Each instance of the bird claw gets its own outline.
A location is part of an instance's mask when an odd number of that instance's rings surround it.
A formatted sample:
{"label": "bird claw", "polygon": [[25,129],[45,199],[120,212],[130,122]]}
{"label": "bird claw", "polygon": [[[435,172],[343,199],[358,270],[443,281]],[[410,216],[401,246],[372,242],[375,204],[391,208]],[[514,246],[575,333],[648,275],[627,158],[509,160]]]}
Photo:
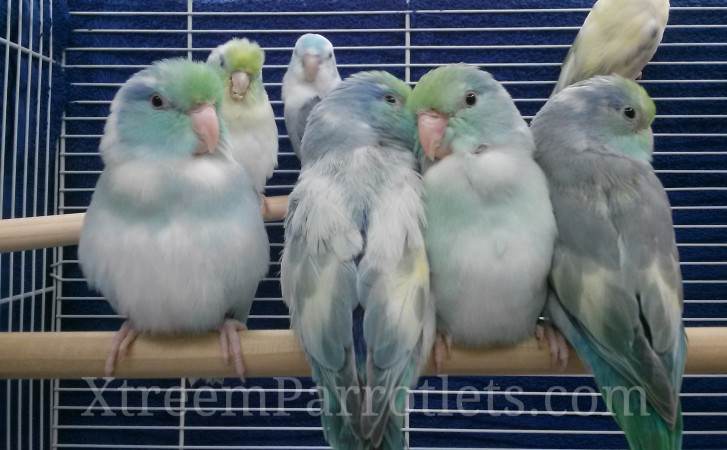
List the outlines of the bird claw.
{"label": "bird claw", "polygon": [[433,356],[436,374],[441,374],[445,359],[451,359],[452,339],[450,334],[442,332],[437,332],[433,350]]}
{"label": "bird claw", "polygon": [[246,325],[234,319],[226,319],[222,325],[218,329],[220,336],[220,345],[225,364],[230,364],[231,358],[234,365],[236,374],[244,381],[245,367],[242,357],[242,351],[238,332],[247,330]]}
{"label": "bird claw", "polygon": [[133,328],[130,321],[126,320],[118,331],[113,337],[111,349],[106,359],[104,371],[106,377],[112,377],[114,372],[117,361],[124,358],[128,355],[129,348],[138,336],[139,332]]}
{"label": "bird claw", "polygon": [[543,349],[543,344],[547,343],[550,352],[551,360],[551,366],[562,372],[567,368],[570,352],[570,347],[562,334],[554,327],[548,323],[536,324],[535,335],[537,340],[539,349]]}

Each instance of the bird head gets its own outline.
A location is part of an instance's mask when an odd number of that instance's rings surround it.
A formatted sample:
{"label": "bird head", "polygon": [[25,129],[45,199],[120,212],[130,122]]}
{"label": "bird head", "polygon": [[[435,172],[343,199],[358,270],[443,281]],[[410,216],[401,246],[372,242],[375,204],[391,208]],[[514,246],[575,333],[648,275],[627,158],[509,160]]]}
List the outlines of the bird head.
{"label": "bird head", "polygon": [[433,161],[440,160],[453,153],[477,153],[487,146],[509,143],[520,144],[512,141],[522,140],[523,148],[533,149],[532,138],[526,125],[509,94],[490,74],[475,67],[463,64],[456,64],[439,67],[424,75],[415,87],[409,100],[408,107],[417,116],[418,141],[417,150],[423,158]]}
{"label": "bird head", "polygon": [[226,95],[234,101],[242,101],[262,87],[262,69],[265,58],[264,52],[257,43],[244,39],[234,38],[213,50],[208,58],[207,63],[212,66],[217,68],[226,88]]}
{"label": "bird head", "polygon": [[303,139],[303,147],[313,153],[319,154],[324,149],[334,144],[338,147],[346,146],[379,145],[411,152],[414,145],[415,128],[413,116],[406,108],[406,102],[411,90],[405,83],[387,72],[377,71],[357,73],[346,79],[317,105],[308,121],[308,130]]}
{"label": "bird head", "polygon": [[338,72],[333,46],[330,41],[323,36],[318,34],[308,33],[303,35],[297,40],[289,66],[289,70],[299,79],[310,84],[319,84],[322,86],[332,86],[333,83],[328,82],[340,79]]}
{"label": "bird head", "polygon": [[[573,142],[598,142],[605,149],[639,160],[650,161],[653,153],[653,135],[651,127],[656,115],[655,104],[644,88],[633,81],[617,75],[610,76],[598,76],[575,84],[565,89],[549,100],[533,121],[533,127],[538,127],[540,135],[551,135],[550,129],[554,129],[567,127],[567,134]],[[551,136],[556,140],[560,136]]]}
{"label": "bird head", "polygon": [[203,156],[216,152],[221,135],[225,132],[221,127],[217,112],[222,97],[222,85],[218,76],[205,64],[192,62],[181,58],[160,61],[132,76],[118,91],[112,103],[101,147],[105,159],[110,160],[143,158],[161,160],[178,160]]}

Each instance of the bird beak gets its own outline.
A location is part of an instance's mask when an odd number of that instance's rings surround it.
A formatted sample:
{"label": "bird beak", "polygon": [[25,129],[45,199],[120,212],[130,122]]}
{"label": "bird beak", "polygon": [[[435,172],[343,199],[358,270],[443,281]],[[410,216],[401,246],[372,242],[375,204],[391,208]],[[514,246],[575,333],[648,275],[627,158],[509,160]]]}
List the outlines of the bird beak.
{"label": "bird beak", "polygon": [[430,110],[418,114],[417,123],[419,137],[425,156],[432,161],[443,158],[452,153],[450,148],[446,147],[442,148],[442,143],[448,124],[448,118],[437,112]]}
{"label": "bird beak", "polygon": [[237,100],[242,100],[246,93],[249,87],[250,83],[250,79],[249,75],[245,72],[241,71],[236,71],[231,74],[230,79],[231,84],[230,88],[232,97]]}
{"label": "bird beak", "polygon": [[189,111],[189,115],[191,119],[194,132],[197,134],[199,141],[196,149],[194,155],[198,156],[215,153],[219,140],[219,123],[216,111],[213,105],[206,103],[197,106]]}
{"label": "bird beak", "polygon": [[312,82],[316,79],[320,66],[321,61],[320,57],[316,55],[306,54],[303,58],[303,66],[305,78],[307,82]]}

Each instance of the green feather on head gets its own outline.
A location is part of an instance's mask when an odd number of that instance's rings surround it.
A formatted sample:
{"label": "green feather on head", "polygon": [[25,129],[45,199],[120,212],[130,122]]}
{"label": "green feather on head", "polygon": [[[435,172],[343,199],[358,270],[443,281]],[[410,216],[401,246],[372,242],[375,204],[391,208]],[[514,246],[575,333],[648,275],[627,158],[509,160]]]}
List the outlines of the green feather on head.
{"label": "green feather on head", "polygon": [[417,84],[408,102],[409,109],[415,113],[429,109],[435,109],[443,114],[452,115],[461,109],[462,103],[461,94],[472,87],[477,86],[483,86],[488,82],[493,80],[490,74],[479,70],[477,67],[461,63],[438,67],[424,75]]}
{"label": "green feather on head", "polygon": [[512,144],[515,139],[520,144],[518,148],[529,149],[533,147],[532,138],[520,114],[508,92],[489,73],[471,65],[461,63],[438,67],[423,76],[412,92],[408,102],[408,109],[418,117],[418,143],[414,151],[420,159],[439,160],[452,153],[472,153],[485,146]]}
{"label": "green feather on head", "polygon": [[623,79],[625,83],[630,85],[630,89],[635,92],[634,96],[641,99],[642,107],[647,119],[649,124],[653,124],[655,118],[656,112],[656,107],[655,103],[648,93],[645,88],[633,81],[628,79]]}
{"label": "green feather on head", "polygon": [[158,79],[163,81],[158,84],[158,93],[168,99],[173,99],[175,106],[182,110],[187,110],[201,103],[211,102],[218,106],[222,98],[223,88],[221,81],[208,66],[198,63],[194,63],[182,58],[168,59],[157,62],[149,69]]}
{"label": "green feather on head", "polygon": [[225,64],[223,68],[226,72],[244,71],[252,77],[256,77],[260,75],[265,61],[265,53],[257,43],[244,38],[242,39],[235,38],[228,43],[224,53],[224,58]]}

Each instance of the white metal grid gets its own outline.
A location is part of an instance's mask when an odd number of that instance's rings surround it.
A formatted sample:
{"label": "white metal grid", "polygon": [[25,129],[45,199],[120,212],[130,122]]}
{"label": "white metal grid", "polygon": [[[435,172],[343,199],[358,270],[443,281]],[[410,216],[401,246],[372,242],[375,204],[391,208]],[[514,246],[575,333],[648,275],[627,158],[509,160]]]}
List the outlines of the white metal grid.
{"label": "white metal grid", "polygon": [[[51,94],[54,65],[58,65],[53,58],[53,40],[51,30],[52,3],[46,0],[18,2],[8,1],[1,7],[5,8],[1,24],[4,36],[0,36],[0,59],[2,63],[2,104],[0,128],[0,209],[3,219],[7,218],[55,214],[56,182],[54,145],[51,141]],[[45,317],[55,303],[53,299],[54,287],[48,276],[49,266],[55,258],[53,250],[46,249],[2,255],[0,262],[0,331],[43,331],[51,329],[52,323]],[[0,425],[0,446],[7,448],[48,448],[47,431],[52,392],[50,381],[7,380],[5,384],[3,404],[5,423]]]}
{"label": "white metal grid", "polygon": [[[358,70],[377,69],[397,71],[408,81],[419,78],[414,74],[446,62],[448,51],[470,52],[467,62],[478,63],[488,70],[509,69],[525,71],[558,66],[560,58],[545,62],[520,58],[494,62],[483,58],[486,54],[508,50],[564,50],[569,46],[547,36],[544,43],[467,45],[448,42],[449,33],[486,33],[511,32],[525,34],[534,32],[575,34],[587,8],[547,8],[466,10],[259,12],[195,11],[192,0],[178,11],[71,11],[76,22],[94,24],[72,30],[73,37],[95,36],[123,36],[156,34],[178,36],[179,43],[172,46],[79,45],[66,48],[60,64],[67,70],[79,74],[81,79],[73,82],[69,113],[63,116],[58,164],[54,166],[51,161],[30,166],[38,170],[59,167],[55,174],[45,174],[45,185],[27,189],[28,159],[48,158],[51,153],[47,137],[45,150],[37,147],[39,133],[50,134],[50,128],[37,127],[12,137],[12,147],[6,145],[4,125],[0,177],[12,176],[12,191],[9,210],[2,218],[54,213],[55,186],[59,187],[58,212],[83,212],[93,185],[84,185],[78,180],[96,177],[100,172],[97,151],[76,150],[99,140],[105,115],[102,111],[107,108],[115,91],[130,74],[162,56],[184,56],[201,60],[212,47],[197,43],[210,35],[222,41],[233,35],[255,35],[269,54],[289,55],[297,35],[306,32],[319,32],[329,36],[333,42],[348,35],[374,32],[401,37],[399,45],[369,45],[337,46],[337,54],[344,75]],[[170,421],[155,422],[145,416],[130,417],[124,424],[106,423],[100,415],[86,421],[83,415],[93,398],[87,383],[55,382],[52,399],[52,442],[45,442],[43,433],[36,432],[49,424],[33,421],[33,398],[40,398],[39,407],[46,408],[45,385],[19,381],[7,382],[5,439],[0,439],[0,446],[19,448],[80,448],[173,448],[238,449],[327,448],[307,445],[277,445],[276,438],[319,433],[319,426],[297,426],[294,419],[273,421],[268,425],[247,426],[244,418],[237,417],[236,422],[201,421],[186,409],[187,399],[207,388],[191,387],[183,379],[163,384],[161,393],[177,392],[179,416]],[[479,381],[471,383],[481,392],[491,394],[495,399],[492,405],[481,402],[471,409],[454,410],[446,408],[446,400],[423,408],[420,399],[426,392],[420,389],[414,392],[418,405],[412,405],[411,421],[407,420],[407,437],[415,444],[420,436],[488,435],[515,435],[517,440],[498,444],[497,448],[524,448],[531,437],[573,435],[594,436],[587,444],[573,445],[567,448],[592,448],[599,443],[599,438],[619,433],[600,404],[596,412],[583,414],[564,408],[565,427],[539,426],[536,420],[523,427],[524,419],[552,418],[562,413],[541,411],[547,383],[556,381],[543,377],[525,385],[527,390],[511,394],[539,410],[522,416],[500,420],[488,420],[495,414],[505,414],[507,406],[500,401],[505,393]],[[67,306],[82,303],[103,303],[103,298],[92,294],[76,295],[84,281],[79,275],[73,250],[59,249],[57,256],[50,251],[20,252],[0,260],[9,274],[7,286],[0,291],[10,293],[0,300],[25,312],[25,302],[43,302],[43,310],[52,308],[53,323],[42,321],[40,329],[70,329],[95,328],[98,322],[118,318],[110,313],[84,313]],[[21,67],[26,64],[28,76],[34,71],[44,74],[37,82],[38,100],[42,86],[51,88],[52,62],[52,40],[34,39],[32,31],[26,40],[15,38],[10,26],[11,14],[7,14],[7,36],[0,39],[4,52],[3,125],[6,117],[15,122],[12,130],[18,130],[19,116],[29,120],[29,112],[41,113],[40,100],[25,103],[26,114],[19,114],[18,98],[31,99],[30,82],[24,91],[20,89]],[[708,379],[691,377],[695,382],[691,390],[682,395],[685,405],[688,436],[727,436],[723,418],[727,416],[727,393],[713,390]],[[572,26],[543,26],[419,27],[413,24],[417,16],[459,15],[481,17],[484,23],[490,23],[487,18],[503,14],[554,14],[573,15]],[[724,232],[727,223],[718,218],[708,223],[683,223],[676,226],[684,230],[696,230],[708,237],[680,242],[680,249],[716,249],[715,257],[683,262],[683,268],[703,271],[727,265],[722,249],[727,248]],[[650,89],[663,85],[695,86],[715,94],[680,96],[656,96],[657,105],[672,103],[693,105],[722,104],[727,100],[727,79],[680,78],[648,79],[642,82]],[[332,25],[319,29],[310,29],[300,26],[287,29],[260,29],[225,26],[220,28],[200,27],[200,21],[232,16],[242,19],[253,17],[294,16],[329,17]],[[655,158],[675,158],[706,159],[727,154],[722,140],[716,141],[713,149],[695,151],[686,147],[667,144],[672,139],[694,138],[719,139],[727,137],[727,126],[717,132],[694,132],[670,131],[656,133],[657,142],[668,142]],[[672,193],[705,194],[727,191],[723,170],[704,167],[706,163],[696,163],[695,168],[681,169],[660,168],[660,175],[713,175],[720,178],[710,184],[677,182],[667,189]],[[686,309],[686,324],[727,323],[727,300],[720,296],[688,297]],[[508,89],[518,89],[515,102],[526,110],[537,110],[554,83],[551,79],[511,79],[499,77]],[[111,19],[106,26],[103,21],[117,16],[148,18],[180,16],[184,23],[179,29],[115,28]],[[667,35],[672,30],[711,30],[727,28],[723,23],[727,7],[720,6],[704,8],[675,6],[672,11],[685,13],[708,10],[714,13],[714,23],[680,23],[674,14]],[[214,443],[214,436],[244,431],[270,433],[269,445],[229,445],[202,444],[199,436],[204,435]],[[284,168],[278,171],[268,187],[270,194],[283,194],[291,189],[299,170],[290,166],[295,157],[291,152],[281,152],[281,164]],[[108,442],[86,443],[88,434],[101,432],[110,433],[125,430],[144,431],[148,435],[169,436],[155,440],[162,443],[131,443],[110,438]],[[396,17],[401,19],[399,26],[382,28],[340,28],[335,25],[335,17]],[[265,66],[266,84],[278,116],[283,116],[279,97],[280,79],[286,65],[278,60]],[[684,120],[708,121],[727,117],[704,106],[703,110],[686,114],[659,114],[657,121]],[[687,70],[702,66],[717,67],[727,65],[725,59],[666,61],[658,58],[650,66],[682,66]],[[687,200],[673,207],[675,211],[685,212],[724,211],[727,205],[697,203]],[[251,321],[267,321],[283,327],[287,318],[284,308],[271,313],[266,307],[266,313],[251,315]],[[664,42],[663,48],[725,48],[724,42]],[[378,61],[357,64],[355,55],[376,55],[396,50],[401,62]],[[29,329],[21,316],[11,311],[7,319],[8,330],[29,330],[37,329],[33,319]],[[719,276],[706,279],[686,278],[686,285],[704,286],[725,285],[725,279]],[[252,401],[245,406],[236,399],[231,409],[261,415],[262,402]],[[42,260],[43,276],[25,277],[17,270]],[[131,58],[134,62],[92,63],[90,55],[103,52],[121,61]],[[720,420],[706,430],[689,428],[690,418]],[[265,45],[266,37],[281,34],[289,36],[290,46]],[[126,392],[134,396],[140,383],[130,387],[116,384],[104,392],[110,395]],[[279,251],[281,247],[279,223],[268,225],[273,247]],[[469,426],[447,428],[450,418],[473,414]],[[462,393],[458,389],[437,386],[436,395],[449,400]],[[14,95],[8,93],[8,85],[11,56],[16,59]],[[7,1],[8,12],[29,6],[34,11],[34,1]],[[594,393],[571,391],[559,395],[567,399],[592,398]],[[441,52],[441,58],[421,63],[416,55],[431,51]],[[562,384],[573,386],[591,383],[587,377],[567,377]],[[430,33],[443,37],[435,43],[419,44],[418,35]],[[41,23],[52,13],[50,2],[35,1],[40,5]],[[110,71],[115,81],[98,81],[91,75],[100,71]],[[27,199],[44,191],[46,202],[29,207]],[[690,307],[713,305],[708,314],[690,315]],[[272,275],[265,282],[273,285],[279,282],[277,261],[274,257]],[[279,294],[256,298],[256,303],[280,303]],[[73,403],[68,394],[89,394],[87,403]],[[306,412],[298,405],[281,408],[295,417]],[[263,391],[273,395],[285,395],[289,390],[267,386]],[[46,283],[46,269],[52,261],[54,283]],[[112,399],[108,410],[121,414],[125,411]],[[453,448],[443,438],[436,446],[414,448]],[[422,420],[426,412],[439,414],[435,421]],[[17,146],[24,147],[23,160],[17,161]],[[294,390],[312,397],[313,390],[302,388]],[[12,151],[11,168],[6,168],[6,154]],[[68,130],[94,128],[96,132],[81,133]],[[165,414],[161,406],[151,406],[150,411]],[[22,36],[23,21],[19,18],[17,36]],[[54,295],[55,301],[45,306],[46,295]],[[91,93],[91,89],[103,91],[103,98]],[[20,205],[14,192],[21,189]],[[698,404],[689,410],[689,402],[698,400]],[[18,438],[21,433],[28,436],[24,441]],[[6,197],[0,190],[0,203]],[[723,381],[721,377],[714,377],[715,383]],[[281,133],[281,144],[288,137]],[[48,96],[48,114],[50,118],[50,100]],[[11,423],[11,416],[21,418]],[[101,380],[90,381],[103,386]],[[98,412],[107,410],[97,405]],[[227,387],[214,392],[224,393]],[[32,180],[39,180],[37,172]]]}

